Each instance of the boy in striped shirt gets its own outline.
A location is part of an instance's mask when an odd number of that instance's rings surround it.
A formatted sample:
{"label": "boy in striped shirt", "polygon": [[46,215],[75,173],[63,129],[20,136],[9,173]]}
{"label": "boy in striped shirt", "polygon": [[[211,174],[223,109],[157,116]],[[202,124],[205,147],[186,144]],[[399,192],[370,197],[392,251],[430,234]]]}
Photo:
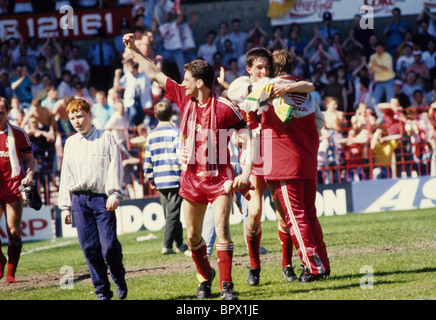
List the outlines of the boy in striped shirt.
{"label": "boy in striped shirt", "polygon": [[171,123],[172,111],[172,106],[167,102],[161,101],[154,106],[155,115],[159,122],[156,128],[152,130],[147,137],[146,144],[144,164],[144,173],[151,185],[152,189],[157,189],[166,220],[162,248],[162,254],[167,254],[174,253],[172,247],[175,242],[177,252],[183,252],[187,249],[187,245],[183,243],[183,228],[180,219],[180,211],[183,198],[179,195],[180,167],[178,159],[177,151],[179,144],[180,130]]}

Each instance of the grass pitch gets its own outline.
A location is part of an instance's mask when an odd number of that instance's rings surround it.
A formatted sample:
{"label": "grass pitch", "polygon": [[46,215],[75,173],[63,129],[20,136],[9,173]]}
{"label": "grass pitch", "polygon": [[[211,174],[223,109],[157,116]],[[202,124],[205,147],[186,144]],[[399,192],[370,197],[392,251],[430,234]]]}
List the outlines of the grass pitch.
{"label": "grass pitch", "polygon": [[[401,211],[365,214],[349,214],[341,216],[320,217],[331,265],[331,275],[327,280],[310,283],[286,283],[283,277],[280,263],[281,253],[275,221],[263,221],[261,245],[270,252],[261,256],[262,264],[261,281],[257,287],[250,287],[246,282],[249,260],[244,241],[242,224],[230,226],[235,247],[232,277],[240,300],[250,301],[259,300],[436,300],[436,208],[410,211]],[[62,238],[49,241],[25,243],[16,276],[18,284],[6,284],[4,278],[0,280],[0,300],[95,300],[93,288],[82,252],[76,238]],[[161,256],[162,231],[152,232],[158,238],[140,242],[136,238],[148,235],[150,231],[142,231],[119,236],[123,249],[129,292],[127,300],[196,300],[196,271],[191,258],[181,254]],[[214,281],[211,300],[220,300],[218,281]],[[294,263],[299,270],[300,261],[294,248]],[[216,268],[216,253],[211,256],[211,264]],[[7,247],[1,248],[5,254]]]}

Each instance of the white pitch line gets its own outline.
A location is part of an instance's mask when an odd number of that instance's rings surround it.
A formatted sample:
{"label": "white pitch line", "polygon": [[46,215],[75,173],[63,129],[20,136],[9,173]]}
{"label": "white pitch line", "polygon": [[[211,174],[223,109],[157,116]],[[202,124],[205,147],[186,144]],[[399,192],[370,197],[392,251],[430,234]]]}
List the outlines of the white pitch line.
{"label": "white pitch line", "polygon": [[37,248],[22,252],[21,255],[23,255],[35,252],[46,250],[59,247],[65,246],[70,244],[74,242],[71,241],[67,241],[67,242],[59,244],[52,245],[46,246],[41,247]]}

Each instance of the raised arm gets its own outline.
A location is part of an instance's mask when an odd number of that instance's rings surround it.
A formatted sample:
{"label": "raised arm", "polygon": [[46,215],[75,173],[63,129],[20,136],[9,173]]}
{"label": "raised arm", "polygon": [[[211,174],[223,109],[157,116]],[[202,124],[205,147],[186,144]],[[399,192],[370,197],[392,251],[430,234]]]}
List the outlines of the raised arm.
{"label": "raised arm", "polygon": [[159,86],[166,90],[166,82],[168,78],[160,69],[160,68],[151,61],[142,55],[138,48],[136,47],[133,33],[130,33],[123,36],[123,41],[126,46],[131,52],[134,58],[138,63],[141,69],[149,78],[159,84]]}

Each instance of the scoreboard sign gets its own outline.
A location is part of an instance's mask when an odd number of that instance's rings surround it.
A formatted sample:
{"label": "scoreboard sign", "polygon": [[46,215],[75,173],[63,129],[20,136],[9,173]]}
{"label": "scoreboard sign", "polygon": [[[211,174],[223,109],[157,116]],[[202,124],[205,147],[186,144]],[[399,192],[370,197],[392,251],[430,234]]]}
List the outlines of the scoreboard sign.
{"label": "scoreboard sign", "polygon": [[104,27],[108,38],[114,37],[120,33],[121,22],[126,19],[132,27],[133,23],[132,16],[132,6],[126,6],[106,9],[92,10],[74,10],[74,8],[69,6],[63,6],[59,12],[15,14],[16,15],[4,15],[0,16],[0,34],[7,39],[13,37],[18,38],[18,31],[26,42],[29,37],[36,37],[40,39],[54,38],[60,40],[68,38],[74,40],[94,38],[96,31],[99,27]]}

